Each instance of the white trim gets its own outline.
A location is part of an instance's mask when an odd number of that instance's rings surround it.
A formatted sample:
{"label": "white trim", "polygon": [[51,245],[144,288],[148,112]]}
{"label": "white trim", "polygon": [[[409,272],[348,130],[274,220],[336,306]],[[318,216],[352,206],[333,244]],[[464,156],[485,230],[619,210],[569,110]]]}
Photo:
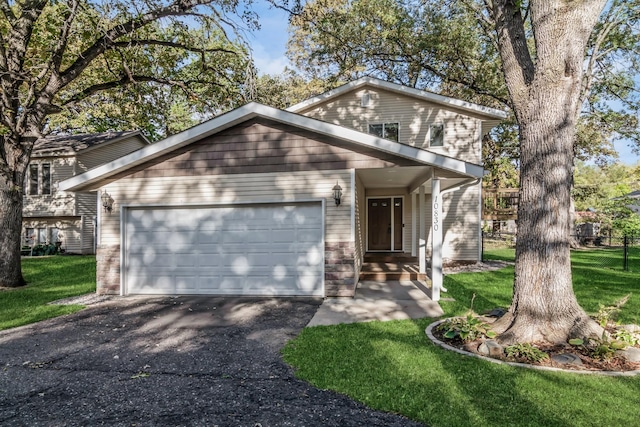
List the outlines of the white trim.
{"label": "white trim", "polygon": [[387,90],[406,95],[411,97],[420,98],[426,101],[436,103],[450,108],[454,108],[496,119],[505,119],[508,115],[504,111],[484,106],[437,94],[400,85],[371,77],[364,77],[312,98],[311,98],[289,107],[286,111],[297,112],[309,108],[326,101],[363,86],[370,86]]}
{"label": "white trim", "polygon": [[411,192],[411,200],[412,206],[411,211],[412,227],[411,250],[411,256],[415,257],[417,254],[416,248],[417,244],[417,230],[418,230],[417,226],[418,224],[417,195],[415,192]]}
{"label": "white trim", "polygon": [[351,187],[351,192],[350,190],[351,198],[351,219],[350,217],[351,226],[350,241],[356,243],[356,238],[355,234],[356,230],[356,206],[357,202],[356,197],[356,173],[355,169],[351,169],[350,173]]}
{"label": "white trim", "polygon": [[322,213],[321,218],[321,232],[322,240],[320,243],[322,256],[320,277],[322,282],[321,287],[322,296],[326,297],[325,269],[326,265],[325,249],[326,243],[326,201],[324,198],[316,198],[312,199],[304,199],[288,201],[281,201],[275,202],[262,200],[253,202],[249,201],[235,202],[197,203],[186,204],[182,203],[158,204],[125,204],[120,206],[120,296],[127,296],[127,284],[125,258],[125,250],[127,246],[126,237],[126,214],[131,210],[161,208],[170,208],[168,209],[183,208],[201,209],[234,206],[242,207],[259,205],[268,206],[289,205],[293,204],[300,205],[319,205]]}
{"label": "white trim", "polygon": [[434,166],[471,177],[483,177],[484,171],[482,166],[378,137],[340,126],[252,102],[201,124],[83,173],[60,182],[59,189],[66,191],[80,191],[114,175],[156,158],[238,124],[257,117],[261,117],[345,141],[352,144],[366,147],[412,160],[427,165]]}

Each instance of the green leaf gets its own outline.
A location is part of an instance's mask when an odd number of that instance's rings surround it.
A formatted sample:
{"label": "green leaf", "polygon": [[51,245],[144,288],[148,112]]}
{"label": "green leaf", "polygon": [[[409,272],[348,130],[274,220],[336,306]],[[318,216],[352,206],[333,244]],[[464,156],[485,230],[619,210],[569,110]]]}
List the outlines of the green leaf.
{"label": "green leaf", "polygon": [[571,339],[568,341],[570,345],[576,346],[580,346],[584,344],[584,340],[579,338],[573,338],[575,339]]}

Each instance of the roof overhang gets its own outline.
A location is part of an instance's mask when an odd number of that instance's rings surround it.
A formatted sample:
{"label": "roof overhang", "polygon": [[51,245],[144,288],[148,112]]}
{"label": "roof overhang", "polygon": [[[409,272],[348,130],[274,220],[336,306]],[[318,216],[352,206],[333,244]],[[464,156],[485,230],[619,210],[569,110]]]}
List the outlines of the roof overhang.
{"label": "roof overhang", "polygon": [[59,186],[60,190],[75,191],[93,190],[100,187],[102,182],[115,175],[171,152],[175,150],[254,118],[263,118],[331,137],[353,145],[365,147],[411,160],[462,176],[482,178],[484,170],[482,166],[399,143],[340,126],[257,103],[252,102],[201,124],[86,172],[61,182]]}
{"label": "roof overhang", "polygon": [[308,99],[304,101],[289,107],[286,111],[299,112],[314,107],[314,106],[332,99],[350,91],[366,86],[382,89],[441,105],[448,108],[460,110],[475,115],[480,116],[482,120],[491,120],[497,123],[507,117],[507,113],[501,110],[467,102],[461,100],[432,93],[370,77],[363,77],[317,96]]}

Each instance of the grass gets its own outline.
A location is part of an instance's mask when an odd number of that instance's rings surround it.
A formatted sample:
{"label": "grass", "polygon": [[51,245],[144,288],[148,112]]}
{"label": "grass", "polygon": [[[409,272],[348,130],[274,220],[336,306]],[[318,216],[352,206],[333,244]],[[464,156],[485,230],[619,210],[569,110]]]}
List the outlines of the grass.
{"label": "grass", "polygon": [[84,307],[80,305],[48,305],[50,301],[81,295],[95,291],[95,256],[52,256],[44,257],[23,258],[22,263],[23,275],[28,284],[26,287],[0,290],[0,330],[11,328],[66,314],[74,313]]}
{"label": "grass", "polygon": [[[426,338],[424,330],[433,319],[420,319],[411,321],[377,322],[307,328],[283,349],[285,360],[296,368],[298,376],[320,388],[336,390],[377,409],[398,413],[431,426],[562,426],[637,425],[640,389],[640,377],[613,377],[537,371],[494,364],[449,352],[434,345]],[[474,310],[481,311],[509,304],[512,290],[513,266],[493,272],[446,275],[444,284],[455,301],[441,303],[447,316],[463,314],[469,307],[471,297],[475,292]],[[587,311],[596,312],[600,302],[608,306],[634,289],[640,278],[640,274],[614,269],[603,269],[590,263],[594,254],[582,251],[572,253],[575,292],[579,301]],[[640,297],[632,296],[619,317],[624,322],[637,322],[640,311]],[[492,259],[513,259],[513,250],[491,250]]]}

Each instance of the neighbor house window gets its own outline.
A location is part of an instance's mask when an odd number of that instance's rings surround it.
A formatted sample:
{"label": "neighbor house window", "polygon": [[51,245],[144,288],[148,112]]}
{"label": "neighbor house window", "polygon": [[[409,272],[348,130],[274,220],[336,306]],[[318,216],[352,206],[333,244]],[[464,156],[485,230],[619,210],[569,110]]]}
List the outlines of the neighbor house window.
{"label": "neighbor house window", "polygon": [[47,194],[45,195],[51,194],[51,165],[46,163],[41,165],[41,194]]}
{"label": "neighbor house window", "polygon": [[39,169],[37,164],[31,164],[29,167],[29,194],[32,195],[37,195],[38,193],[38,169]]}
{"label": "neighbor house window", "polygon": [[47,229],[45,228],[38,228],[37,231],[37,243],[40,244],[45,244],[47,241]]}
{"label": "neighbor house window", "polygon": [[25,231],[25,244],[30,246],[34,244],[35,236],[35,229],[33,228],[26,228]]}
{"label": "neighbor house window", "polygon": [[50,242],[52,243],[59,242],[60,240],[60,230],[56,227],[50,227],[49,232],[50,230]]}
{"label": "neighbor house window", "polygon": [[398,142],[399,138],[399,123],[383,123],[381,124],[369,124],[369,133],[376,136]]}
{"label": "neighbor house window", "polygon": [[429,131],[429,147],[442,147],[444,144],[444,124],[435,124],[430,126]]}
{"label": "neighbor house window", "polygon": [[29,166],[28,177],[28,183],[29,195],[37,195],[41,194],[46,195],[51,194],[51,165],[48,163],[44,163],[40,164],[32,164]]}

